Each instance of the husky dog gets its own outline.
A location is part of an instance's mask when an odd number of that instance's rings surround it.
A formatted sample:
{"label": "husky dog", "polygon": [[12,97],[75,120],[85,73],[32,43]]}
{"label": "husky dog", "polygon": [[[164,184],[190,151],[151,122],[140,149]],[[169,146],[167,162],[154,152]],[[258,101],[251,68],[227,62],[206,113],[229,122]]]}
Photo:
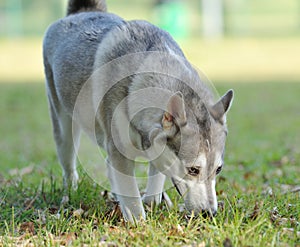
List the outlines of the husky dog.
{"label": "husky dog", "polygon": [[[58,157],[63,169],[64,183],[65,189],[77,187],[78,175],[76,169],[76,154],[79,144],[81,130],[88,134],[95,142],[107,152],[106,164],[112,191],[119,203],[125,220],[134,221],[146,217],[143,204],[160,204],[166,175],[170,178],[179,193],[183,198],[187,210],[196,214],[216,215],[217,209],[217,201],[215,187],[216,175],[222,170],[225,142],[227,133],[226,114],[230,108],[234,92],[230,90],[216,102],[213,94],[187,60],[177,44],[168,33],[145,21],[126,21],[116,15],[106,12],[106,4],[104,0],[69,0],[67,16],[53,23],[46,32],[43,45],[43,54],[48,97]],[[134,161],[137,156],[146,157],[149,161],[149,175],[145,195],[141,197],[134,174]]]}

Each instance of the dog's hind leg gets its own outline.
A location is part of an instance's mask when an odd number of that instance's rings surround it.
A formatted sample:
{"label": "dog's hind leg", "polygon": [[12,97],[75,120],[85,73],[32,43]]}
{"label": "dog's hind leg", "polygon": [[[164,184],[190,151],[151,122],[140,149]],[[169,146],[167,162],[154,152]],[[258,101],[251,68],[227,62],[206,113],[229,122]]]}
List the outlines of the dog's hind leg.
{"label": "dog's hind leg", "polygon": [[58,127],[56,124],[55,136],[55,140],[57,148],[57,152],[59,160],[63,168],[64,188],[67,189],[71,188],[75,190],[77,189],[78,175],[76,167],[76,149],[78,149],[80,136],[80,132],[78,126],[73,123],[72,125],[72,120],[70,116],[63,112],[59,112],[59,118]]}
{"label": "dog's hind leg", "polygon": [[62,203],[69,201],[67,195],[70,188],[77,189],[78,175],[76,168],[76,149],[78,149],[80,137],[80,130],[78,125],[73,122],[71,116],[67,114],[63,107],[59,102],[54,85],[51,75],[51,73],[46,73],[47,77],[47,91],[48,97],[53,128],[53,132],[59,161],[63,169],[64,191],[65,194]]}
{"label": "dog's hind leg", "polygon": [[[61,111],[57,113],[57,112],[52,113],[52,118],[54,133],[55,140],[57,151],[58,158],[63,169],[63,176],[64,194],[62,200],[62,204],[66,204],[69,200],[68,193],[71,188],[75,190],[77,189],[78,177],[76,166],[76,150],[79,145],[80,133],[79,129],[77,125],[73,123],[72,127],[72,118],[60,109]],[[58,116],[53,117],[53,114],[58,114]],[[54,110],[50,111],[53,112]]]}
{"label": "dog's hind leg", "polygon": [[145,195],[143,197],[143,202],[149,206],[154,206],[160,204],[162,199],[162,194],[164,186],[165,179],[165,175],[164,175],[157,170],[151,162],[150,162],[148,174],[148,178]]}
{"label": "dog's hind leg", "polygon": [[108,149],[109,158],[107,159],[108,177],[110,181],[112,193],[116,196],[116,198],[119,202],[123,216],[126,221],[135,222],[136,220],[145,219],[145,213],[139,191],[134,172],[135,167],[134,162],[126,158],[121,154],[116,149],[112,143]]}

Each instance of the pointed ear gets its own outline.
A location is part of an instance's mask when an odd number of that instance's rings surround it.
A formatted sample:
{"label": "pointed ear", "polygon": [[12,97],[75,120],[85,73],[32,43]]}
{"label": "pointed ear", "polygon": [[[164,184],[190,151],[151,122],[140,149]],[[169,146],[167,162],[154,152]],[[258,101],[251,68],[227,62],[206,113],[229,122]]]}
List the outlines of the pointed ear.
{"label": "pointed ear", "polygon": [[168,130],[170,129],[176,124],[180,127],[186,123],[186,115],[185,106],[182,93],[181,92],[177,92],[171,96],[167,105],[167,111],[164,113],[162,121],[162,125],[164,130]]}
{"label": "pointed ear", "polygon": [[223,118],[229,110],[233,101],[234,95],[234,94],[233,90],[229,90],[224,96],[222,96],[220,100],[214,105],[209,110],[214,119],[217,120],[223,121]]}

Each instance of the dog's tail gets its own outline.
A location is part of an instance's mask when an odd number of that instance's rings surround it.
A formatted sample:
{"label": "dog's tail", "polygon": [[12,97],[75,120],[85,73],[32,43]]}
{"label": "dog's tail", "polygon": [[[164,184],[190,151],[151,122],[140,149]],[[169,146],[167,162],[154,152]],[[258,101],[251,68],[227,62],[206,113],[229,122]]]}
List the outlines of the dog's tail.
{"label": "dog's tail", "polygon": [[106,2],[105,0],[69,0],[68,3],[67,11],[67,15],[68,15],[74,14],[79,12],[98,11],[105,12],[107,11]]}

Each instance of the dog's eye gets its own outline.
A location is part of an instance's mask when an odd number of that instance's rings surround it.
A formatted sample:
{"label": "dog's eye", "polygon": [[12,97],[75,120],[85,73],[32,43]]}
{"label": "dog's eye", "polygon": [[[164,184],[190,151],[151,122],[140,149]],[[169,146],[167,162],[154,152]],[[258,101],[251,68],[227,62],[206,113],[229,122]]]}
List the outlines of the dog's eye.
{"label": "dog's eye", "polygon": [[222,167],[222,165],[218,167],[216,171],[216,175],[218,175],[222,170],[223,165]]}
{"label": "dog's eye", "polygon": [[200,167],[187,167],[188,173],[188,174],[192,176],[196,176],[199,175],[200,171]]}

